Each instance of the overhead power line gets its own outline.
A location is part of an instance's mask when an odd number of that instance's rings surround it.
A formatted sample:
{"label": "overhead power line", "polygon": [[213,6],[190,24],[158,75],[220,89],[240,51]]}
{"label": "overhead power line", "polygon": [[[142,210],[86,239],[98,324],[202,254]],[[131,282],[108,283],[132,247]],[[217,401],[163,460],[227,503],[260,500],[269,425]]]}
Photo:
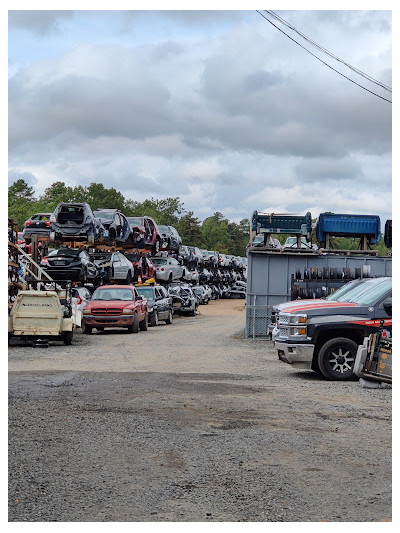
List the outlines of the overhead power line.
{"label": "overhead power line", "polygon": [[357,69],[324,48],[306,36],[305,35],[272,11],[264,10],[264,12],[257,10],[258,13],[273,26],[295,43],[321,62],[328,67],[343,77],[361,88],[378,97],[392,104],[392,101],[372,91],[341,72],[334,68],[297,41],[278,26],[272,22],[268,16],[278,21],[294,31],[310,44],[322,52],[334,59],[340,62],[369,81],[379,86],[383,89],[391,93],[392,89],[388,86]]}

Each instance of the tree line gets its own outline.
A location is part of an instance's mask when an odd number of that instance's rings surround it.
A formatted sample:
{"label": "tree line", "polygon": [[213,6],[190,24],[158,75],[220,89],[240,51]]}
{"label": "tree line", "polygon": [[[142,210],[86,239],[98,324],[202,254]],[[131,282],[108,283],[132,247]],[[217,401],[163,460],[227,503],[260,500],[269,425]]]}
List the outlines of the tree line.
{"label": "tree line", "polygon": [[100,208],[113,208],[121,210],[126,216],[149,216],[158,224],[174,226],[182,238],[183,244],[211,250],[217,250],[221,253],[242,256],[246,256],[246,246],[249,241],[249,219],[242,219],[239,223],[228,221],[221,212],[216,212],[211,216],[202,221],[195,216],[193,211],[187,211],[179,197],[168,197],[164,199],[147,199],[142,202],[138,202],[128,198],[114,188],[106,188],[103,184],[94,182],[87,186],[79,185],[75,187],[68,186],[62,181],[55,182],[46,189],[43,194],[37,197],[32,187],[24,179],[18,179],[8,189],[8,216],[14,220],[21,231],[25,222],[33,213],[46,212],[51,213],[60,202],[87,202],[94,211]]}

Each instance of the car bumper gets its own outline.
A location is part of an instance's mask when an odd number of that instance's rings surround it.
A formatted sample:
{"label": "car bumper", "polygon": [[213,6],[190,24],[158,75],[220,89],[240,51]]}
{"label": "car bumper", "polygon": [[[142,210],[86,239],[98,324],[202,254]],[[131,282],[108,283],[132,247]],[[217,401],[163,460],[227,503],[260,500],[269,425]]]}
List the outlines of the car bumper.
{"label": "car bumper", "polygon": [[314,344],[291,344],[283,342],[275,341],[275,347],[278,353],[279,359],[297,368],[311,369],[313,359],[314,351]]}
{"label": "car bumper", "polygon": [[51,229],[52,228],[27,228],[23,230],[23,237],[25,238],[30,237],[34,234],[39,236],[48,237],[49,237]]}
{"label": "car bumper", "polygon": [[45,272],[54,280],[66,280],[77,281],[81,279],[83,275],[82,269],[76,269],[65,267],[60,268],[54,267],[49,268],[44,268]]}
{"label": "car bumper", "polygon": [[95,229],[89,224],[85,224],[87,225],[74,227],[70,226],[64,226],[54,225],[53,228],[55,232],[63,237],[71,237],[86,238],[88,233]]}
{"label": "car bumper", "polygon": [[86,325],[94,327],[127,327],[132,325],[134,321],[134,316],[109,316],[109,317],[89,315],[84,315],[82,318],[82,325]]}

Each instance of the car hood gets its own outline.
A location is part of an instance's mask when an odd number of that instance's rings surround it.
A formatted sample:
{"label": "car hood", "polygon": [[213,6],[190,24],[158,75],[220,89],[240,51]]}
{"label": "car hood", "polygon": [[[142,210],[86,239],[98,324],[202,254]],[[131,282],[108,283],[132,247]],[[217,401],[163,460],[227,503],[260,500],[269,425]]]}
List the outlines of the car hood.
{"label": "car hood", "polygon": [[311,304],[311,300],[305,301],[301,301],[288,302],[294,305],[288,305],[279,310],[282,313],[294,314],[303,313],[313,316],[323,315],[344,314],[349,314],[351,308],[351,313],[361,314],[366,313],[368,308],[364,306],[360,306],[355,303],[348,302],[328,301],[315,299]]}

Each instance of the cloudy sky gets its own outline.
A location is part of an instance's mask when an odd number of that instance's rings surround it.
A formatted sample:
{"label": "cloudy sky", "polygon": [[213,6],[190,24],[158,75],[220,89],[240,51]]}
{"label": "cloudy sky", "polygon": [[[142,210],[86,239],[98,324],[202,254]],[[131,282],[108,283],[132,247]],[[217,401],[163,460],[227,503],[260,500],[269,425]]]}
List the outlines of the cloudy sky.
{"label": "cloudy sky", "polygon": [[[379,214],[383,222],[391,216],[391,127],[392,105],[382,98],[391,99],[391,93],[373,80],[392,86],[392,15],[390,11],[352,11],[278,10],[273,11],[310,39],[369,77],[363,76],[305,41],[297,32],[269,17],[288,37],[263,18],[256,10],[210,11],[61,11],[9,11],[8,23],[9,91],[9,184],[22,176],[39,194],[54,181],[63,181],[72,186],[96,181],[114,187],[133,200],[178,196],[201,220],[218,210],[231,220],[247,219],[255,209],[269,212],[312,213],[313,217],[324,211]],[[293,38],[330,66],[324,64],[294,42]]]}

